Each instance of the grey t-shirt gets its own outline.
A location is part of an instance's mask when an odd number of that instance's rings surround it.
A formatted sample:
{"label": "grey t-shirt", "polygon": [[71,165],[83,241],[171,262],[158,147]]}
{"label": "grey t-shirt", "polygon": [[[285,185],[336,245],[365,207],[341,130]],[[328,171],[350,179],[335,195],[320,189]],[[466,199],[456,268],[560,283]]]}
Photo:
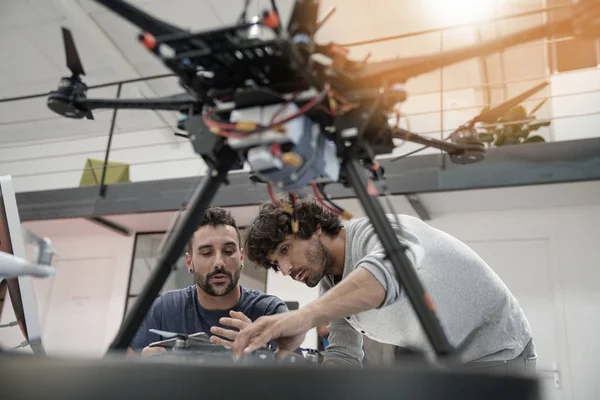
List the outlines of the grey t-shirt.
{"label": "grey t-shirt", "polygon": [[[506,286],[490,267],[469,247],[458,239],[411,216],[398,215],[404,239],[398,237],[407,248],[406,253],[424,286],[431,296],[437,308],[437,315],[451,344],[459,351],[463,363],[476,362],[510,360],[520,355],[532,338],[530,326],[517,301]],[[379,308],[366,311],[329,323],[329,343],[324,362],[359,365],[363,356],[362,345],[362,334],[378,342],[404,347],[417,347],[432,356],[433,351],[409,300],[397,281],[395,271],[390,262],[385,260],[385,252],[368,218],[360,218],[346,223],[346,251],[343,279],[357,268],[364,268],[371,272],[386,290],[385,300]],[[321,294],[335,286],[332,278],[328,275],[320,283]],[[394,215],[387,216],[395,231],[400,233]],[[529,345],[530,352],[536,353],[534,346]]]}
{"label": "grey t-shirt", "polygon": [[253,321],[261,316],[281,313],[289,311],[286,304],[276,296],[266,294],[260,291],[241,287],[241,295],[237,304],[229,310],[209,310],[204,308],[199,304],[197,291],[195,284],[182,289],[169,291],[162,294],[155,300],[130,345],[134,350],[139,351],[151,343],[165,339],[156,334],[149,332],[149,328],[179,333],[188,334],[203,332],[210,334],[210,327],[215,326],[231,329],[220,324],[218,320],[222,317],[229,317],[230,310],[240,311]]}

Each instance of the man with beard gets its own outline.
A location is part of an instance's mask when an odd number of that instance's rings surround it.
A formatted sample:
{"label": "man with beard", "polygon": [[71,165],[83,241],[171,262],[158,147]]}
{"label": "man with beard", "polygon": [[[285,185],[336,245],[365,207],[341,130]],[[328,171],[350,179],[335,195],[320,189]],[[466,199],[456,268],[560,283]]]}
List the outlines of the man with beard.
{"label": "man with beard", "polygon": [[197,229],[187,245],[185,257],[188,270],[194,277],[195,284],[179,290],[174,290],[163,293],[155,300],[130,346],[133,351],[141,351],[145,355],[166,350],[159,347],[147,347],[151,343],[164,339],[148,330],[152,329],[188,334],[203,332],[211,334],[211,342],[228,346],[245,325],[261,316],[288,312],[286,304],[277,297],[242,287],[239,283],[240,274],[243,267],[244,254],[241,244],[240,233],[234,219],[228,211],[214,206],[206,211]]}
{"label": "man with beard", "polygon": [[[433,351],[410,302],[397,281],[396,274],[368,218],[361,218],[342,223],[338,215],[311,199],[302,199],[293,204],[299,229],[293,234],[290,214],[282,208],[267,202],[260,207],[259,214],[248,229],[245,246],[249,259],[266,268],[272,268],[310,287],[320,285],[321,297],[299,310],[276,316],[262,317],[246,327],[235,339],[232,349],[236,356],[253,351],[268,341],[275,339],[280,348],[295,348],[309,329],[328,322],[329,335],[324,364],[340,364],[360,366],[363,358],[362,343],[363,334],[378,342],[391,344],[408,349],[419,349],[431,355]],[[404,215],[387,215],[410,261],[437,308],[437,314],[451,344],[459,351],[460,361],[473,367],[516,372],[532,371],[536,356],[530,326],[517,301],[494,271],[466,244],[416,218]]]}

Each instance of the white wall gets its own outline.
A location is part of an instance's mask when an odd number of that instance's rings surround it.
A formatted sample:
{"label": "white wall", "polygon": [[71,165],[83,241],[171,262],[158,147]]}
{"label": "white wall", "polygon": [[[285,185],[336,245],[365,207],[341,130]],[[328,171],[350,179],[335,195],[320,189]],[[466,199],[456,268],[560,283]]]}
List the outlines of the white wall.
{"label": "white wall", "polygon": [[[600,236],[600,206],[530,210],[516,210],[467,214],[444,215],[433,219],[431,224],[456,236],[473,247],[501,277],[513,292],[526,312],[531,323],[538,349],[538,368],[544,376],[550,399],[573,400],[596,399],[600,390],[600,385],[597,378],[600,370],[600,343],[597,336],[600,329],[600,250],[597,243]],[[554,362],[559,371],[560,388],[554,388]]]}
{"label": "white wall", "polygon": [[[39,309],[43,343],[48,355],[62,354],[76,356],[88,356],[101,357],[111,342],[121,323],[124,312],[133,246],[133,238],[109,233],[81,235],[74,232],[67,236],[50,236],[59,256],[56,262],[56,275],[50,279],[34,279],[34,285]],[[23,339],[17,327],[0,330],[0,343],[6,347],[11,347],[20,343]],[[6,301],[2,320],[13,317],[11,306]]]}
{"label": "white wall", "polygon": [[[597,377],[600,370],[600,342],[597,337],[600,330],[600,248],[597,243],[600,236],[600,205],[590,206],[564,207],[434,215],[428,223],[457,237],[473,247],[501,277],[515,296],[526,313],[533,330],[538,353],[538,368],[548,400],[595,400],[600,389]],[[284,299],[299,301],[301,307],[318,297],[318,292],[270,270],[267,282],[267,291]],[[313,329],[304,345],[311,346],[316,337]],[[558,378],[559,388],[555,387],[555,378]]]}
{"label": "white wall", "polygon": [[[600,70],[596,68],[589,68],[555,75],[551,77],[552,103],[552,114],[556,119],[552,124],[553,140],[559,141],[583,139],[597,137],[600,132]],[[568,95],[573,93],[581,93],[576,95]]]}
{"label": "white wall", "polygon": [[[299,304],[299,308],[301,308],[314,300],[318,298],[318,288],[311,288],[279,273],[269,270],[267,277],[267,284],[266,291],[267,293],[278,297],[284,301],[297,301]],[[317,349],[318,339],[315,327],[306,334],[306,337],[301,347]]]}
{"label": "white wall", "polygon": [[[90,138],[40,142],[0,147],[0,174],[13,176],[15,188],[17,192],[73,187],[79,186],[86,159],[90,158],[103,160],[107,142],[107,133],[105,132],[100,136]],[[204,163],[194,152],[188,140],[173,138],[173,129],[149,129],[138,128],[124,131],[115,135],[112,142],[110,160],[130,164],[130,180],[134,182],[193,176],[197,176],[204,173]]]}

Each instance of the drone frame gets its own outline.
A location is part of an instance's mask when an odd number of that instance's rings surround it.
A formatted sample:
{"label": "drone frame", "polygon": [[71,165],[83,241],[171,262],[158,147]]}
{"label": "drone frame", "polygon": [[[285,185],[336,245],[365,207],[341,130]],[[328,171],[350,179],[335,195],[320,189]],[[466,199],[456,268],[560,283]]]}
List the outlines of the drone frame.
{"label": "drone frame", "polygon": [[[397,279],[409,299],[434,351],[440,359],[455,355],[455,350],[449,342],[437,317],[433,301],[421,283],[394,231],[375,193],[369,190],[364,168],[378,169],[373,153],[364,141],[364,134],[370,122],[390,98],[398,100],[392,92],[395,85],[422,74],[475,57],[487,55],[517,45],[546,37],[572,35],[579,26],[589,27],[600,13],[599,3],[588,0],[574,6],[571,16],[504,37],[436,55],[368,64],[339,58],[339,48],[334,45],[305,47],[292,42],[289,38],[304,35],[312,38],[319,26],[316,22],[319,1],[297,0],[286,32],[282,29],[276,11],[266,12],[261,23],[274,31],[278,37],[289,62],[304,80],[306,87],[318,87],[319,80],[302,64],[302,54],[322,53],[334,60],[333,67],[327,67],[328,82],[334,87],[368,100],[369,107],[360,110],[361,119],[345,120],[356,128],[351,134],[330,136],[337,146],[344,184],[353,188],[367,216],[370,220],[397,275]],[[180,79],[180,84],[187,93],[170,97],[151,99],[87,99],[86,88],[78,76],[84,74],[70,34],[64,34],[68,65],[74,75],[61,81],[63,88],[49,94],[48,107],[61,114],[73,118],[93,118],[90,110],[100,108],[118,109],[171,110],[198,112],[205,104],[216,105],[217,94],[208,92],[201,77],[183,61],[193,56],[201,57],[206,45],[203,39],[209,34],[229,29],[243,29],[254,25],[245,23],[213,31],[191,33],[161,21],[122,0],[95,0],[143,30],[139,38],[148,50],[156,54]],[[178,260],[188,241],[221,185],[227,183],[228,173],[242,164],[239,152],[227,145],[227,138],[216,136],[212,143],[201,142],[199,137],[189,132],[195,150],[210,166],[209,172],[190,201],[188,213],[169,237],[163,252],[136,302],[124,321],[108,350],[126,349],[136,333],[151,305],[170,274],[172,265]],[[481,160],[482,145],[472,141],[454,143],[426,138],[398,128],[392,130],[392,136],[441,149],[453,156],[468,156],[464,163]],[[476,122],[499,116],[528,96],[525,93],[475,118],[460,128],[471,129]],[[175,52],[175,57],[163,57],[159,50],[160,44],[168,44]],[[337,128],[337,123],[346,116],[336,117],[333,125]],[[537,86],[536,92],[548,83]]]}

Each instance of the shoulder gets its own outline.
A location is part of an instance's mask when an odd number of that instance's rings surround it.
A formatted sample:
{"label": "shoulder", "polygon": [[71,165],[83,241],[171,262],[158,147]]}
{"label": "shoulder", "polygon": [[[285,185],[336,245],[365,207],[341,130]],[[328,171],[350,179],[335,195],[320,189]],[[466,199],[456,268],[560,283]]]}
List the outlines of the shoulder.
{"label": "shoulder", "polygon": [[[393,227],[397,226],[398,222],[404,227],[407,226],[428,226],[425,222],[418,218],[409,215],[401,214],[386,214],[387,219]],[[346,222],[345,226],[347,231],[353,234],[365,230],[373,230],[373,225],[368,217],[361,217]]]}
{"label": "shoulder", "polygon": [[242,287],[241,289],[244,293],[246,301],[253,302],[276,303],[285,304],[279,297],[265,293],[259,290],[253,289],[249,289]]}
{"label": "shoulder", "polygon": [[194,301],[195,291],[195,285],[192,285],[182,289],[171,290],[163,293],[155,300],[154,305],[163,309],[166,308],[168,309],[177,308]]}
{"label": "shoulder", "polygon": [[257,317],[263,315],[269,315],[287,311],[288,310],[286,304],[279,297],[265,293],[259,290],[245,288],[241,287],[243,294],[243,308],[247,309],[249,313]]}

